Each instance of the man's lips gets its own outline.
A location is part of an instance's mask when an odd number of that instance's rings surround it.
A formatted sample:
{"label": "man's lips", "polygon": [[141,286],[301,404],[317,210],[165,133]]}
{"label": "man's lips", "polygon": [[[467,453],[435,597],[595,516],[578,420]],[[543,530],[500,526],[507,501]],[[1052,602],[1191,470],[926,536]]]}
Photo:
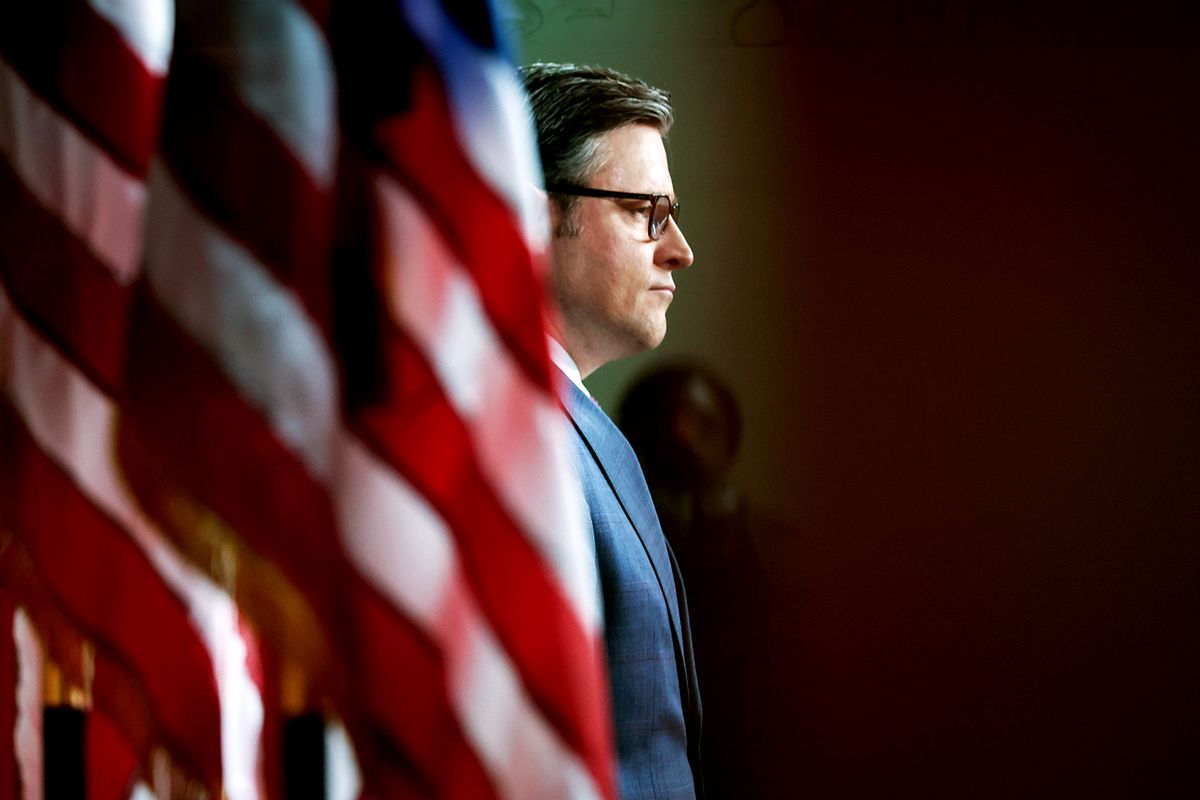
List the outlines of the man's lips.
{"label": "man's lips", "polygon": [[669,293],[673,295],[675,290],[675,286],[671,285],[660,285],[658,286],[652,286],[650,291],[664,291]]}

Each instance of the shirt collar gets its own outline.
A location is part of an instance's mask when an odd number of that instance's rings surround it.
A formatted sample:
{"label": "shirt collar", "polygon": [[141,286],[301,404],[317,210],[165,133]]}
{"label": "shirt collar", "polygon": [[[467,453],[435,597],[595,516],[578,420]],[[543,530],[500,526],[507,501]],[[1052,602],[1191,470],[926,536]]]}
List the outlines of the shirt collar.
{"label": "shirt collar", "polygon": [[578,367],[564,347],[553,337],[547,336],[550,359],[586,396],[592,396],[584,384]]}

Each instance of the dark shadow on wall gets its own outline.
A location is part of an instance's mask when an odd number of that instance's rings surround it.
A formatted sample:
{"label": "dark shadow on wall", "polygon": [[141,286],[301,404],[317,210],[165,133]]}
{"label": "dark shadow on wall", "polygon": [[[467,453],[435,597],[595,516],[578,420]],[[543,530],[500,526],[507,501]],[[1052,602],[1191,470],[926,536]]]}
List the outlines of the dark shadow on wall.
{"label": "dark shadow on wall", "polygon": [[742,414],[733,389],[704,364],[679,362],[658,367],[638,377],[619,405],[618,423],[639,457],[664,531],[683,574],[704,713],[703,770],[707,796],[714,798],[763,797],[787,770],[786,749],[776,746],[794,731],[794,720],[785,712],[796,704],[788,701],[799,644],[792,636],[802,605],[803,540],[799,532],[764,513],[753,501],[752,493],[734,483],[732,472],[742,441]]}

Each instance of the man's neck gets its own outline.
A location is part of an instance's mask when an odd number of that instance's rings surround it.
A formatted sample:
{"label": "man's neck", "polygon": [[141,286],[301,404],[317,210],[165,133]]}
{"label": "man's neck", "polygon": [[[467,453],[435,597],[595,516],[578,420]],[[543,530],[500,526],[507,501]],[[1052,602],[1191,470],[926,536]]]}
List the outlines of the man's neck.
{"label": "man's neck", "polygon": [[586,356],[586,350],[571,341],[570,337],[566,336],[558,326],[552,325],[547,332],[548,338],[557,344],[571,361],[575,369],[580,375],[581,379],[588,377],[598,366],[592,363]]}
{"label": "man's neck", "polygon": [[570,357],[584,380],[597,369],[607,363],[610,359],[598,357],[594,349],[586,346],[586,340],[578,336],[568,336],[556,326],[552,326],[548,332],[550,338],[556,341]]}

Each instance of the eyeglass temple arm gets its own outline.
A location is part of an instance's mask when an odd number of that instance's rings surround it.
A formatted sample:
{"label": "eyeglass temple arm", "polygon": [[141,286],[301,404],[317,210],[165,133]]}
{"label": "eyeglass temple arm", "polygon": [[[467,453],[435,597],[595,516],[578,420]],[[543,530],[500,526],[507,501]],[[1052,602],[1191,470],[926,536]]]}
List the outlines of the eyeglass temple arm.
{"label": "eyeglass temple arm", "polygon": [[604,190],[570,184],[555,183],[547,185],[546,190],[552,193],[593,197],[644,200],[653,202],[656,197],[665,197],[665,195],[659,195],[608,190]]}

